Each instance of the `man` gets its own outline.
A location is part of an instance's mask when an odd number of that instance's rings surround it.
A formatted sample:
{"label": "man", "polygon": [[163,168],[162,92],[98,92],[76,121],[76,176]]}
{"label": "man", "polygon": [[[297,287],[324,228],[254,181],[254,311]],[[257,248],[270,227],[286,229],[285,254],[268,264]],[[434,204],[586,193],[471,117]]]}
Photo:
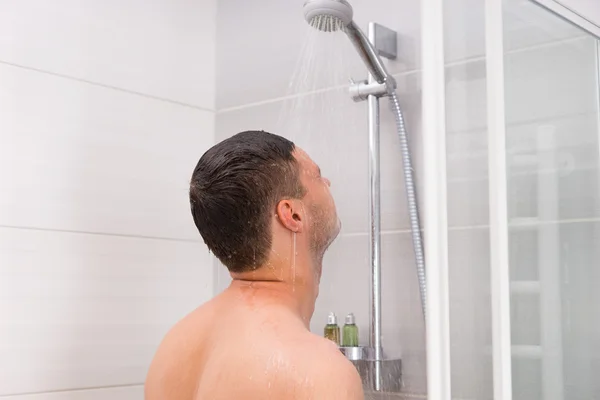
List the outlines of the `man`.
{"label": "man", "polygon": [[145,387],[145,400],[259,400],[268,399],[363,400],[361,380],[354,366],[343,356],[334,343],[310,332],[309,327],[319,289],[323,255],[340,231],[340,224],[329,188],[330,184],[306,153],[284,138],[263,131],[245,131],[214,146],[202,156],[193,173],[190,188],[191,209],[194,221],[208,248],[228,268],[233,280],[226,290],[188,315],[169,332],[160,346],[150,368]]}

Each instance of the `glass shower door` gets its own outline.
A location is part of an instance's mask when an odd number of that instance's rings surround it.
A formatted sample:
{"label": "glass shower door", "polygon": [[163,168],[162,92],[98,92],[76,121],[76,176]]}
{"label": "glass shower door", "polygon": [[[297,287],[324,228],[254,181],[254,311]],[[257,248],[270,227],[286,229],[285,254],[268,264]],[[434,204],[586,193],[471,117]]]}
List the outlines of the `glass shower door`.
{"label": "glass shower door", "polygon": [[[600,400],[600,140],[598,39],[550,10],[550,0],[444,0],[444,73],[448,256],[449,349],[442,347],[439,353],[450,352],[451,397],[469,399],[502,399],[529,400]],[[445,377],[440,373],[435,383],[443,386]]]}
{"label": "glass shower door", "polygon": [[[504,53],[506,158],[512,366],[513,399],[578,400],[600,399],[600,234],[600,132],[598,106],[598,42],[596,38],[549,11],[529,1],[505,0],[503,4],[503,38],[505,49],[518,48]],[[532,43],[526,47],[518,43]]]}

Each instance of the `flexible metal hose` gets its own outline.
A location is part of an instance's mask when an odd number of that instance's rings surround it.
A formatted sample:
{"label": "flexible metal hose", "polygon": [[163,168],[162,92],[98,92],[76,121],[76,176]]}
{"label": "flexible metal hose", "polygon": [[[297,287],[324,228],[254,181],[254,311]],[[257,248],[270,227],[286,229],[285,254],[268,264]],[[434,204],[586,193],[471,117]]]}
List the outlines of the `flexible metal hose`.
{"label": "flexible metal hose", "polygon": [[418,204],[416,198],[412,164],[406,129],[402,112],[397,94],[394,90],[389,96],[391,105],[395,116],[398,136],[400,140],[401,152],[404,172],[406,192],[414,252],[423,313],[424,318],[426,315],[427,285],[426,286],[425,263],[418,209]]}

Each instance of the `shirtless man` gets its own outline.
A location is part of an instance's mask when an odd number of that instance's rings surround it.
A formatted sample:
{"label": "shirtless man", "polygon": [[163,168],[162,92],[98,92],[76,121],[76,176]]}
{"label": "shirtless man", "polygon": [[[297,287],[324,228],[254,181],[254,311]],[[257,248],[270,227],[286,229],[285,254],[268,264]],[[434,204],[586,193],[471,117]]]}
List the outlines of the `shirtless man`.
{"label": "shirtless man", "polygon": [[227,289],[176,324],[163,340],[151,365],[145,387],[145,400],[262,400],[266,399],[363,400],[361,380],[354,366],[343,356],[334,343],[311,333],[309,327],[319,289],[323,255],[340,231],[340,224],[329,188],[330,184],[306,153],[282,137],[261,131],[249,131],[240,133],[214,146],[203,155],[193,173],[190,190],[191,209],[194,221],[208,248],[228,269],[233,280]]}

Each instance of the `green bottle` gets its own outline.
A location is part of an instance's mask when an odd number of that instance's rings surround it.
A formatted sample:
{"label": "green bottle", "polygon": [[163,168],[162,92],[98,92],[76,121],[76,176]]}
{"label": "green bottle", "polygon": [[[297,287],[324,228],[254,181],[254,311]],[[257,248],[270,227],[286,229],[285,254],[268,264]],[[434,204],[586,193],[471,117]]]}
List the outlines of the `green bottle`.
{"label": "green bottle", "polygon": [[359,345],[358,332],[358,328],[355,322],[355,318],[353,313],[349,313],[346,317],[345,322],[343,329],[343,338],[342,345],[345,347],[355,347]]}
{"label": "green bottle", "polygon": [[340,342],[340,329],[337,323],[337,319],[336,315],[332,312],[329,313],[327,324],[324,329],[324,337],[331,340],[339,346]]}

